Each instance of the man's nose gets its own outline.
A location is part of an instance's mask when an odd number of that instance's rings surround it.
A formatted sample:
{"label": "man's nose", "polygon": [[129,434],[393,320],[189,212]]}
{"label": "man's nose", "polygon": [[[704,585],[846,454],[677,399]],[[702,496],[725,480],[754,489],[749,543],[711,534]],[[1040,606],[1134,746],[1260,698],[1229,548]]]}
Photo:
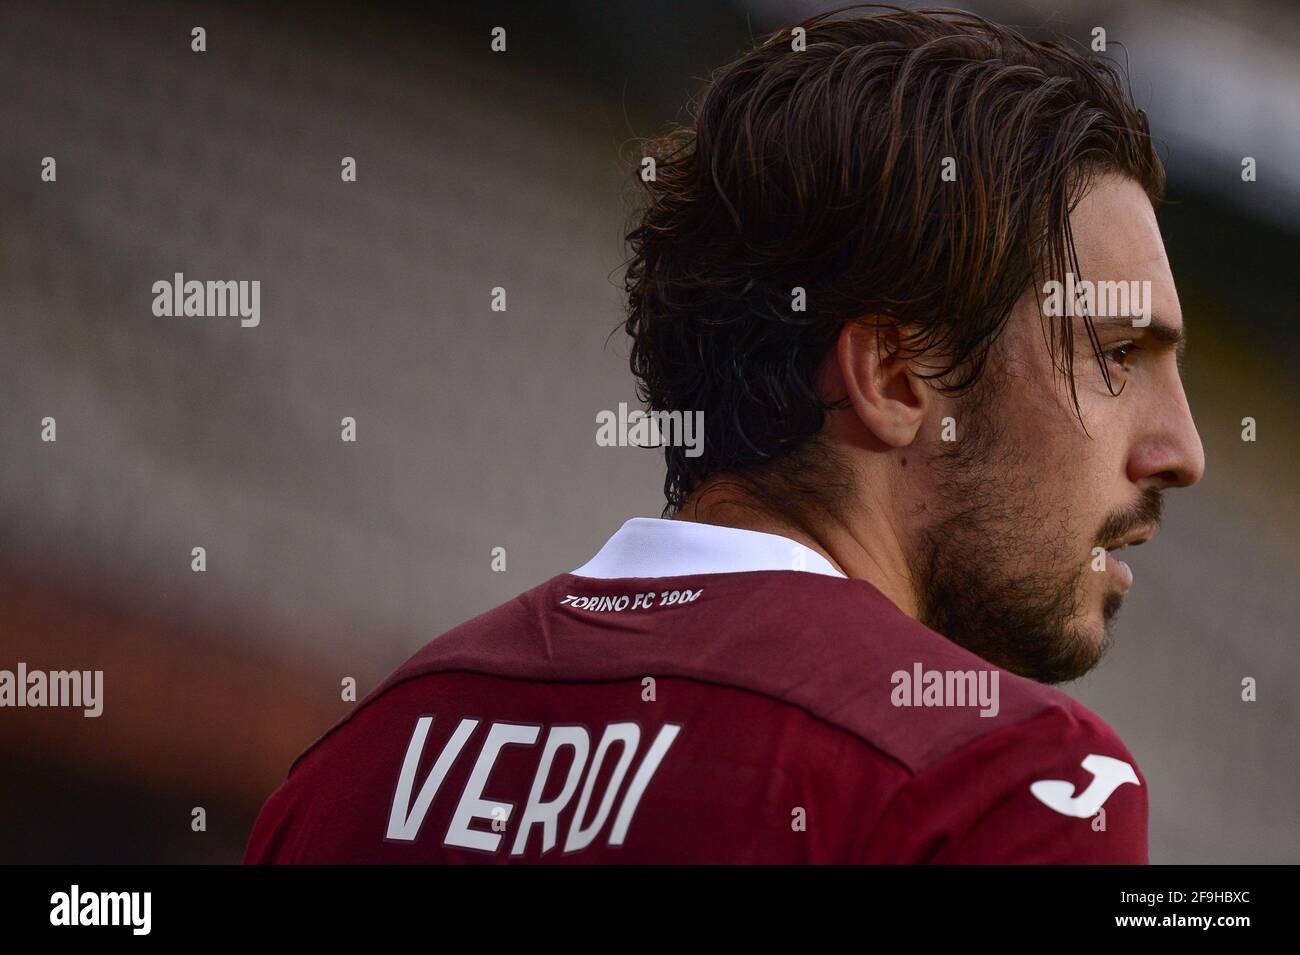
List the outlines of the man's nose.
{"label": "man's nose", "polygon": [[1205,471],[1205,458],[1203,446],[1182,385],[1178,382],[1175,390],[1161,412],[1146,416],[1147,425],[1144,436],[1129,461],[1129,478],[1136,483],[1158,482],[1161,487],[1187,487],[1200,480]]}

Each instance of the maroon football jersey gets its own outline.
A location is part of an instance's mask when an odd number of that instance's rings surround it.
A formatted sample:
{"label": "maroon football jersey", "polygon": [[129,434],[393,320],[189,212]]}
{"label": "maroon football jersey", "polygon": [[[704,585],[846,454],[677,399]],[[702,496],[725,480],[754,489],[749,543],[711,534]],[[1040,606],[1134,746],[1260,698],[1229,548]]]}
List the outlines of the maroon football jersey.
{"label": "maroon football jersey", "polygon": [[751,570],[618,579],[562,574],[430,642],[301,756],[257,819],[244,861],[258,863],[562,862],[567,863],[1147,863],[1147,791],[1135,761],[1114,731],[1063,693],[998,669],[909,618],[866,581],[800,570]]}

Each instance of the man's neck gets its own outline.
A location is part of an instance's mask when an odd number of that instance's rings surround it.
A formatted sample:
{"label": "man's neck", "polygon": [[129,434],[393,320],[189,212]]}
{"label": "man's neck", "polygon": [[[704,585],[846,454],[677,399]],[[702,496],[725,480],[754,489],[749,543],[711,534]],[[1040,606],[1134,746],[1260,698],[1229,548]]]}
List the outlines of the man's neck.
{"label": "man's neck", "polygon": [[813,524],[797,523],[764,507],[756,498],[735,484],[722,480],[710,480],[693,492],[673,519],[762,532],[786,537],[821,555],[847,577],[865,580],[873,585],[905,613],[915,618],[919,612],[904,556],[903,543],[888,522],[881,519],[869,526],[853,527],[843,522],[827,518]]}

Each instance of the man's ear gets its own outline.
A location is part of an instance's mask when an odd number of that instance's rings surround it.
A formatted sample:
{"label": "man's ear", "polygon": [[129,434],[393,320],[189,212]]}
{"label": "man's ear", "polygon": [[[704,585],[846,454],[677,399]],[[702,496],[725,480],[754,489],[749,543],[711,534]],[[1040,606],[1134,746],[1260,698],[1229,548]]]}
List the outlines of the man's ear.
{"label": "man's ear", "polygon": [[839,423],[846,431],[844,436],[855,443],[868,443],[881,450],[906,447],[912,444],[920,430],[933,392],[927,379],[920,377],[913,362],[900,355],[900,335],[896,326],[888,322],[876,326],[868,322],[849,322],[844,325],[824,367],[823,386],[833,398],[847,397],[849,405],[840,415],[852,414],[852,420]]}

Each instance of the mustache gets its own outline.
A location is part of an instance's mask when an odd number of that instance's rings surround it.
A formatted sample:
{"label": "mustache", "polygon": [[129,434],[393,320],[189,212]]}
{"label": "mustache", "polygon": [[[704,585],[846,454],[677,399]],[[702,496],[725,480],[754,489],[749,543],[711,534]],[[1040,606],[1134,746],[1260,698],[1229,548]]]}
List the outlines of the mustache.
{"label": "mustache", "polygon": [[1132,531],[1147,526],[1159,525],[1164,510],[1162,492],[1155,488],[1148,487],[1141,494],[1138,500],[1134,505],[1113,513],[1106,518],[1098,534],[1096,545],[1108,549],[1110,544],[1117,541]]}

